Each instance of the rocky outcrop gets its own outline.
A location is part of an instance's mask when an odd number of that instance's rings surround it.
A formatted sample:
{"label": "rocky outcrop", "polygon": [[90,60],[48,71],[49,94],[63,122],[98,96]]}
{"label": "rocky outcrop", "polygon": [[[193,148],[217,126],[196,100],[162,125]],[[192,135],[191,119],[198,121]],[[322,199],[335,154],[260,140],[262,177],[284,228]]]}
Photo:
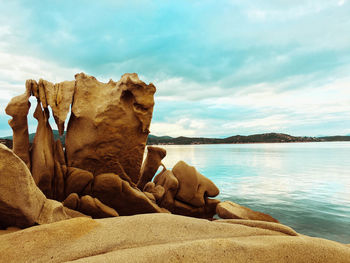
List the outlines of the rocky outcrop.
{"label": "rocky outcrop", "polygon": [[240,219],[255,220],[273,222],[279,223],[277,222],[279,221],[269,215],[256,211],[252,210],[249,208],[240,205],[230,201],[224,201],[226,202],[221,202],[217,205],[216,210],[218,216],[224,219]]}
{"label": "rocky outcrop", "polygon": [[[39,217],[40,223],[56,221],[75,213],[69,208],[95,218],[146,213],[171,213],[211,219],[215,214],[219,200],[211,199],[219,194],[219,190],[214,183],[200,173],[193,167],[180,160],[170,172],[161,162],[166,155],[166,150],[159,147],[149,146],[147,156],[142,164],[145,146],[153,111],[155,87],[152,83],[148,85],[138,79],[137,74],[124,74],[119,82],[110,81],[106,83],[99,82],[96,78],[81,73],[76,75],[74,81],[67,81],[55,84],[42,79],[37,82],[33,80],[27,80],[25,94],[15,97],[5,109],[13,118],[10,122],[14,132],[14,149],[31,170],[34,181],[47,198],[63,202],[64,208],[60,203],[50,200],[38,205],[45,211]],[[30,95],[34,95],[37,100],[34,116],[38,121],[37,130],[31,150],[29,149],[27,119]],[[50,121],[50,107],[60,134],[63,134],[65,122],[71,108],[64,149],[60,140],[54,141]],[[164,167],[163,171],[152,180],[160,166]]]}
{"label": "rocky outcrop", "polygon": [[331,241],[299,235],[288,227],[275,223],[255,221],[249,221],[251,225],[246,225],[246,220],[221,220],[217,222],[167,214],[147,214],[127,217],[110,218],[95,220],[87,218],[77,218],[58,222],[53,224],[43,225],[4,235],[0,235],[0,248],[1,262],[98,262],[207,262],[313,262],[326,263],[331,262],[348,263],[350,256],[350,247]]}
{"label": "rocky outcrop", "polygon": [[213,182],[199,173],[194,167],[190,166],[181,160],[174,167],[172,171],[164,169],[154,179],[154,183],[147,183],[144,189],[147,193],[152,193],[158,205],[167,209],[173,213],[183,215],[204,218],[212,218],[216,212],[216,205],[221,201],[214,199],[207,198],[209,197],[207,196],[214,197],[220,192]]}
{"label": "rocky outcrop", "polygon": [[214,197],[219,194],[219,190],[213,182],[198,172],[194,167],[187,164],[183,161],[180,161],[173,167],[172,172],[177,179],[179,183],[179,187],[175,197],[177,199],[184,202],[196,207],[200,207],[204,206],[206,201],[204,197]]}
{"label": "rocky outcrop", "polygon": [[77,193],[72,193],[63,202],[64,206],[90,216],[93,218],[101,218],[114,217],[119,216],[117,212],[112,208],[109,207],[102,203],[96,198],[94,198],[88,195],[86,195],[80,198]]}
{"label": "rocky outcrop", "polygon": [[174,204],[175,200],[175,196],[177,192],[179,183],[177,179],[171,171],[165,169],[155,177],[154,180],[155,185],[164,187],[164,192],[165,192],[163,196],[158,201],[161,207],[164,207],[172,211],[173,209]]}
{"label": "rocky outcrop", "polygon": [[36,109],[34,113],[34,117],[38,120],[38,124],[32,147],[31,153],[32,169],[31,171],[35,182],[38,187],[43,191],[47,198],[52,198],[53,196],[52,182],[53,182],[55,172],[54,151],[54,142],[52,130],[49,123],[49,110],[46,108],[42,109],[40,101],[38,100]]}
{"label": "rocky outcrop", "polygon": [[145,213],[156,213],[165,212],[159,206],[155,204],[142,192],[139,189],[131,187],[129,183],[121,179],[117,174],[109,173],[104,173],[106,174],[101,174],[95,177],[92,192],[92,196],[98,198],[101,202],[114,209],[121,215],[131,215]]}
{"label": "rocky outcrop", "polygon": [[0,143],[0,227],[4,227],[13,226],[22,228],[34,225],[36,223],[41,224],[50,223],[61,220],[72,218],[73,213],[63,208],[62,204],[56,201],[47,199],[45,196],[36,185],[27,166],[21,159],[5,146]]}
{"label": "rocky outcrop", "polygon": [[88,193],[92,191],[86,189],[89,188],[94,178],[93,174],[91,172],[81,169],[72,167],[68,167],[67,170],[66,182],[65,191],[65,195],[67,196],[72,193],[83,194],[85,189],[87,190]]}
{"label": "rocky outcrop", "polygon": [[68,126],[66,138],[66,150],[68,166],[75,167],[90,171],[95,175],[112,172],[118,174],[122,173],[120,165],[135,184],[140,177],[140,171],[143,155],[153,111],[154,101],[153,96],[156,90],[153,84],[146,85],[145,83],[139,80],[137,74],[124,74],[119,82],[115,82],[111,80],[107,83],[102,83],[96,80],[96,78],[81,73],[76,75],[74,98],[72,105],[71,115]]}
{"label": "rocky outcrop", "polygon": [[33,87],[37,86],[37,83],[33,80],[26,80],[26,92],[23,94],[15,97],[11,99],[5,110],[8,115],[12,116],[12,120],[9,120],[9,124],[13,131],[13,149],[14,153],[22,159],[30,170],[31,165],[29,147],[29,143],[28,124],[27,117],[29,109],[31,105],[29,99]]}
{"label": "rocky outcrop", "polygon": [[153,146],[148,146],[147,149],[148,150],[146,159],[145,160],[142,165],[141,170],[141,175],[137,184],[138,189],[143,189],[146,184],[151,181],[161,164],[161,160],[166,156],[166,150],[162,148]]}

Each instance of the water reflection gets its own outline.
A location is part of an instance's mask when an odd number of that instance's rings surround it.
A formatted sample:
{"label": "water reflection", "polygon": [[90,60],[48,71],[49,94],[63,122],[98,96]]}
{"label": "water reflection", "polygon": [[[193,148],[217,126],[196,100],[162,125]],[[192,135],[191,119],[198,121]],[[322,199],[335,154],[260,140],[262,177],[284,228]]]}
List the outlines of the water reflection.
{"label": "water reflection", "polygon": [[221,191],[219,198],[233,201],[260,211],[270,214],[299,232],[304,234],[336,240],[341,242],[350,243],[350,163],[349,159],[350,153],[350,142],[337,143],[331,142],[320,143],[265,144],[200,145],[188,145],[180,146],[170,145],[164,146],[168,153],[163,163],[169,168],[173,167],[177,161],[182,160],[194,166],[202,173],[215,182]]}

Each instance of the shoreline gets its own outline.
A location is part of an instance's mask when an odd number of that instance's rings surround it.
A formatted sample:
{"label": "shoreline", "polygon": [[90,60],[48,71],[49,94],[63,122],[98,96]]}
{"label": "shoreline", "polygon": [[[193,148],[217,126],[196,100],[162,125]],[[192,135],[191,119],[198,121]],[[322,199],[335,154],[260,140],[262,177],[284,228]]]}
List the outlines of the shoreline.
{"label": "shoreline", "polygon": [[238,144],[283,144],[302,143],[325,143],[346,142],[350,142],[350,141],[296,141],[292,142],[247,142],[229,143],[192,143],[184,144],[166,143],[153,143],[147,144],[148,146],[157,145],[220,145],[227,144],[225,145]]}

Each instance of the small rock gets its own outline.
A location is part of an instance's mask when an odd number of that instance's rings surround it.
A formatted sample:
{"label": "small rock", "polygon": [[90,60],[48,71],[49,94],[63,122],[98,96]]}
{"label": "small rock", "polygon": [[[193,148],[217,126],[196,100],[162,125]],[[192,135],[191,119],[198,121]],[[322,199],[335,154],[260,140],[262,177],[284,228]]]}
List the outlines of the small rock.
{"label": "small rock", "polygon": [[221,202],[217,205],[216,210],[216,211],[219,216],[220,217],[224,219],[239,219],[256,220],[263,221],[274,222],[278,223],[279,221],[269,215],[249,209],[249,208],[245,207],[230,201],[224,201],[226,202]]}

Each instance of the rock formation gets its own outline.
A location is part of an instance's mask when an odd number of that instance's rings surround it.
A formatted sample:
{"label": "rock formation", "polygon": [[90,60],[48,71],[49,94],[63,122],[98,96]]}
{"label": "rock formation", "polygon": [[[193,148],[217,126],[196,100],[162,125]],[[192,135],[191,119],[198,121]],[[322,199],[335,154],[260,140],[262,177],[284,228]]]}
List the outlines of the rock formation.
{"label": "rock formation", "polygon": [[[228,201],[224,202],[211,198],[219,195],[219,190],[214,183],[185,162],[179,161],[170,171],[161,163],[167,152],[163,148],[149,146],[146,160],[142,163],[145,145],[153,112],[155,87],[139,80],[137,74],[124,74],[119,82],[101,83],[91,76],[80,73],[75,76],[75,81],[67,81],[56,84],[40,79],[38,83],[33,80],[26,81],[26,93],[12,99],[6,108],[6,112],[13,117],[9,123],[13,130],[13,152],[0,143],[0,230],[0,243],[0,262],[59,262],[73,260],[77,262],[127,262],[137,260],[144,262],[185,261],[256,262],[330,262],[349,262],[350,248],[334,242],[299,235],[289,227],[281,225],[272,217]],[[34,116],[38,121],[37,131],[31,149],[29,145],[27,116],[30,105],[29,100],[30,94],[38,98]],[[66,118],[71,108],[64,148],[60,140],[54,141],[50,121],[50,107],[61,136],[64,131]],[[207,220],[177,216],[170,213],[214,220],[213,216],[217,213],[222,219],[211,222]],[[164,170],[154,176],[161,165]],[[23,231],[17,228],[32,227]],[[93,220],[88,216],[104,219]],[[37,223],[42,226],[31,227]]]}
{"label": "rock formation", "polygon": [[108,83],[102,83],[96,80],[96,78],[81,73],[76,75],[74,98],[72,105],[72,111],[68,126],[66,138],[66,150],[68,166],[79,168],[90,171],[95,175],[103,173],[121,173],[120,165],[135,184],[140,177],[140,171],[143,155],[153,111],[154,101],[153,96],[156,90],[153,84],[146,85],[145,83],[139,80],[137,74],[127,74],[123,75],[120,81],[114,83],[111,79]]}
{"label": "rock formation", "polygon": [[196,207],[204,206],[206,201],[204,197],[214,197],[219,194],[219,190],[213,182],[198,172],[194,167],[189,165],[182,161],[180,161],[173,167],[172,171],[174,175],[179,181],[179,187],[177,193],[175,197],[179,200],[187,203]]}
{"label": "rock formation", "polygon": [[[55,84],[45,80],[27,80],[25,93],[12,99],[5,110],[13,118],[9,123],[13,130],[13,150],[28,166],[36,184],[47,198],[51,198],[61,202],[67,207],[95,218],[123,215],[131,215],[143,213],[170,213],[203,218],[211,218],[217,213],[224,218],[242,218],[275,221],[270,217],[232,203],[221,203],[216,199],[211,199],[219,194],[219,190],[212,181],[201,174],[191,166],[180,160],[171,170],[167,170],[161,161],[166,155],[166,151],[159,147],[149,146],[146,158],[141,166],[153,111],[155,87],[152,83],[148,85],[138,79],[137,74],[124,74],[118,82],[110,81],[106,83],[99,82],[96,78],[81,73],[76,75],[74,81],[66,81]],[[27,116],[30,105],[29,100],[30,94],[38,99],[34,115],[38,122],[37,130],[31,149],[29,148]],[[66,117],[70,113],[64,149],[60,140],[54,142],[52,130],[50,126],[50,108],[60,134],[64,132]],[[155,175],[160,166],[163,166],[163,171]]]}
{"label": "rock formation", "polygon": [[144,213],[154,213],[167,212],[155,204],[142,192],[139,189],[131,187],[129,183],[121,179],[117,174],[109,173],[104,173],[106,174],[101,174],[95,177],[92,192],[92,196],[96,197],[102,202],[110,207],[114,208],[120,215],[130,215]]}
{"label": "rock formation", "polygon": [[166,150],[160,147],[148,146],[147,149],[148,150],[146,159],[145,160],[142,165],[141,171],[141,175],[137,184],[138,189],[143,189],[146,184],[151,181],[161,164],[161,160],[166,156]]}
{"label": "rock formation", "polygon": [[298,262],[310,262],[327,263],[331,262],[348,263],[350,258],[350,247],[336,242],[300,235],[287,226],[275,223],[257,221],[237,220],[220,220],[212,222],[206,220],[167,214],[146,214],[127,217],[109,218],[94,220],[87,218],[76,218],[14,232],[10,234],[0,235],[0,262],[136,262],[258,262],[262,263],[279,262],[293,263]]}
{"label": "rock formation", "polygon": [[24,94],[15,97],[10,101],[5,110],[8,115],[12,116],[12,118],[9,122],[9,124],[13,130],[13,149],[14,153],[20,157],[24,161],[30,170],[30,162],[29,142],[28,125],[27,116],[30,106],[29,98],[31,94],[32,89],[38,85],[34,80],[26,80],[26,90]]}
{"label": "rock formation", "polygon": [[46,198],[36,185],[28,168],[22,160],[4,145],[0,144],[0,224],[0,228],[12,226],[23,228],[34,225],[36,223],[43,224],[71,218],[75,215],[83,216],[73,212],[66,208],[65,209],[61,203]]}
{"label": "rock formation", "polygon": [[32,173],[35,182],[38,186],[43,192],[47,198],[53,198],[53,191],[52,187],[55,173],[54,152],[54,142],[52,130],[49,123],[49,112],[48,108],[41,109],[41,105],[39,99],[34,113],[34,117],[38,120],[38,124],[32,147],[31,153]]}

